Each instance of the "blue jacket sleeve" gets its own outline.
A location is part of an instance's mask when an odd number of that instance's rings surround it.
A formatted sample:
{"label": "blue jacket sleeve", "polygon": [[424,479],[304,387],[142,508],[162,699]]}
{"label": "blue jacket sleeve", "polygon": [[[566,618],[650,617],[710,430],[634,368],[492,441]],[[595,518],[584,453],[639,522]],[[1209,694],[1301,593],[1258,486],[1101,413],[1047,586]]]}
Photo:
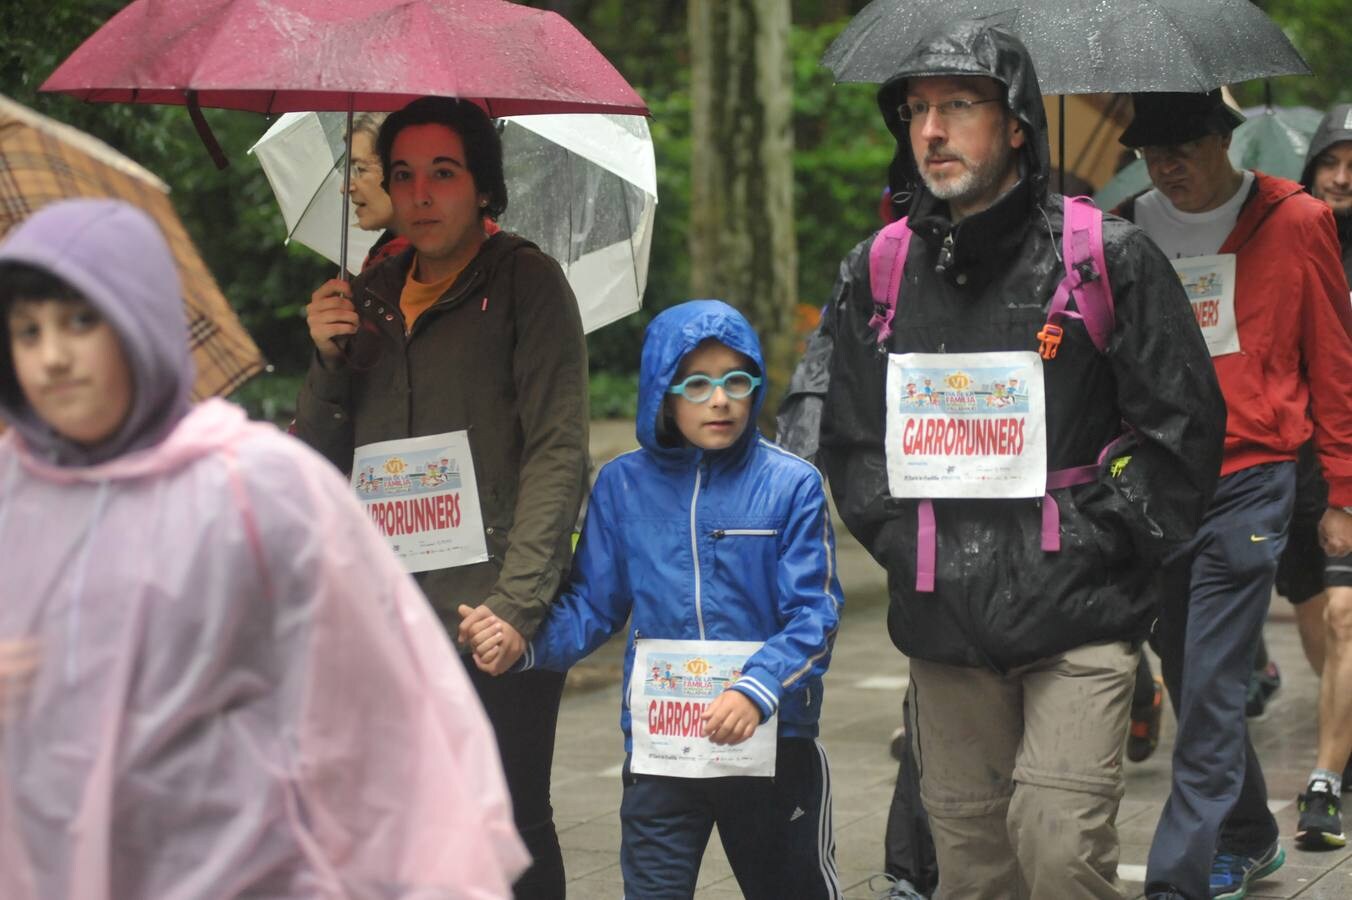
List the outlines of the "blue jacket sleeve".
{"label": "blue jacket sleeve", "polygon": [[732,687],[749,697],[761,709],[762,721],[775,713],[784,694],[823,674],[827,669],[844,599],[836,574],[834,536],[821,476],[813,469],[800,479],[792,500],[792,511],[781,536],[775,588],[781,630],[748,660],[742,675]]}
{"label": "blue jacket sleeve", "polygon": [[612,523],[614,493],[606,488],[611,480],[603,466],[591,495],[581,536],[574,559],[571,577],[564,591],[551,606],[548,614],[516,669],[520,670],[532,668],[564,671],[598,648],[626,624],[632,604],[624,562]]}

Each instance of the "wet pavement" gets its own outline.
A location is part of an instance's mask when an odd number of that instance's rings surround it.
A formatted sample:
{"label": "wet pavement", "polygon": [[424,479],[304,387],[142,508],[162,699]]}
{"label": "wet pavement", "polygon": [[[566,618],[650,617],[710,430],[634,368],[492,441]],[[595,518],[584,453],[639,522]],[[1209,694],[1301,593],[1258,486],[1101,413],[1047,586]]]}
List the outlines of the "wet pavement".
{"label": "wet pavement", "polygon": [[[885,629],[885,587],[880,570],[837,524],[839,570],[847,605],[827,679],[821,735],[831,765],[838,872],[847,899],[876,897],[866,884],[883,866],[882,838],[896,772],[888,743],[901,718],[901,702],[907,680],[907,662],[892,645]],[[568,877],[569,896],[581,900],[618,900],[624,895],[618,862],[622,745],[618,724],[621,642],[614,640],[572,671],[560,715],[554,766],[553,799]],[[1253,740],[1264,764],[1272,807],[1281,826],[1287,861],[1272,877],[1250,885],[1249,898],[1352,899],[1352,849],[1321,853],[1298,851],[1290,839],[1298,819],[1294,801],[1314,761],[1317,680],[1304,660],[1290,606],[1275,598],[1266,631],[1269,652],[1282,671],[1282,685],[1261,720],[1250,720]],[[1127,763],[1128,787],[1118,818],[1122,849],[1119,873],[1128,897],[1140,897],[1148,846],[1168,789],[1173,718],[1167,702],[1161,747],[1144,764]],[[701,871],[697,899],[742,897],[716,836],[710,842]],[[594,457],[604,459],[633,446],[632,423],[593,423]]]}

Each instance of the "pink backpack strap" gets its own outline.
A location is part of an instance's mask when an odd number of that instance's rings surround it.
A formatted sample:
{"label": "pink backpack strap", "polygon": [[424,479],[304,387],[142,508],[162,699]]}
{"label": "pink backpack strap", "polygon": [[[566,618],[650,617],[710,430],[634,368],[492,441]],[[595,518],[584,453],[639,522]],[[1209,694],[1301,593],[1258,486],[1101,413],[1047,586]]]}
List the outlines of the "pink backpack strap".
{"label": "pink backpack strap", "polygon": [[[1102,230],[1102,212],[1086,197],[1065,197],[1062,255],[1066,271],[1054,294],[1043,333],[1039,333],[1044,358],[1053,359],[1062,334],[1055,321],[1064,318],[1081,318],[1097,351],[1105,352],[1115,324],[1115,312],[1104,253]],[[889,337],[910,233],[890,236],[886,243],[882,235],[902,220],[880,233],[870,250],[870,278],[876,312],[869,325],[879,330],[879,343]],[[1099,465],[1095,464],[1048,472],[1047,491],[1042,500],[1041,546],[1044,552],[1060,551],[1059,507],[1050,491],[1096,481]],[[924,499],[917,504],[917,592],[934,592],[937,566],[937,531],[932,500]],[[1067,309],[1072,296],[1076,299],[1075,310]]]}
{"label": "pink backpack strap", "polygon": [[[1099,466],[1095,464],[1048,472],[1047,491],[1042,499],[1041,548],[1044,552],[1059,552],[1061,548],[1059,505],[1051,494],[1052,490],[1096,482]],[[934,592],[937,567],[937,531],[933,504],[930,499],[921,499],[917,505],[916,592],[929,593]]]}
{"label": "pink backpack strap", "polygon": [[902,217],[884,227],[876,236],[869,250],[869,268],[870,288],[874,306],[874,313],[868,324],[877,332],[877,342],[882,345],[890,338],[904,269],[909,247],[911,233],[907,225],[907,217]]}
{"label": "pink backpack strap", "polygon": [[[1048,312],[1046,331],[1052,332],[1051,347],[1041,332],[1038,337],[1045,340],[1040,350],[1045,359],[1054,359],[1061,332],[1055,322],[1063,318],[1077,318],[1082,320],[1091,340],[1100,352],[1105,352],[1115,323],[1115,312],[1104,253],[1102,231],[1102,212],[1086,197],[1065,197],[1062,252],[1066,275],[1058,286]],[[1075,311],[1067,308],[1072,295],[1076,299]]]}

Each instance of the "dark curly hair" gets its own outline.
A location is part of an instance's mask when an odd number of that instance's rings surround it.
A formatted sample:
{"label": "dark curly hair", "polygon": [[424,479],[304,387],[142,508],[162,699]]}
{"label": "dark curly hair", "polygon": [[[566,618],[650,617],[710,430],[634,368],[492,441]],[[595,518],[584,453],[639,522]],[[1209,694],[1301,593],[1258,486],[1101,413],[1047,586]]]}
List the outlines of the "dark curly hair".
{"label": "dark curly hair", "polygon": [[500,137],[494,124],[480,107],[471,101],[448,97],[428,96],[413,101],[398,111],[389,115],[381,126],[376,147],[383,167],[382,187],[389,193],[392,147],[397,134],[407,127],[430,124],[442,125],[457,133],[463,142],[468,170],[479,193],[488,195],[488,202],[482,213],[495,220],[507,209],[508,198],[503,169],[503,157]]}

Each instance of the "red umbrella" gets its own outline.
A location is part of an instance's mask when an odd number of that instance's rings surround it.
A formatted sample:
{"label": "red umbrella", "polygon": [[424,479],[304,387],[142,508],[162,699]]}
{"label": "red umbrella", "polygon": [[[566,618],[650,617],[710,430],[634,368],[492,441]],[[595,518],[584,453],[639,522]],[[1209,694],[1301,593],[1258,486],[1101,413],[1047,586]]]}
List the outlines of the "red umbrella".
{"label": "red umbrella", "polygon": [[498,0],[136,0],[98,29],[40,87],[95,101],[187,104],[270,113],[351,109],[358,94],[362,111],[395,110],[420,95],[445,95],[477,100],[492,117],[538,113],[648,114],[645,103],[601,53],[567,21],[556,14]]}
{"label": "red umbrella", "polygon": [[[226,160],[200,112],[201,106],[275,113],[294,111],[389,111],[423,95],[443,95],[475,100],[492,116],[577,112],[647,115],[647,106],[609,61],[566,20],[554,13],[499,0],[135,0],[102,26],[59,66],[40,88],[95,101],[186,105],[198,131],[219,167]],[[344,204],[342,235],[346,235],[347,208]]]}

